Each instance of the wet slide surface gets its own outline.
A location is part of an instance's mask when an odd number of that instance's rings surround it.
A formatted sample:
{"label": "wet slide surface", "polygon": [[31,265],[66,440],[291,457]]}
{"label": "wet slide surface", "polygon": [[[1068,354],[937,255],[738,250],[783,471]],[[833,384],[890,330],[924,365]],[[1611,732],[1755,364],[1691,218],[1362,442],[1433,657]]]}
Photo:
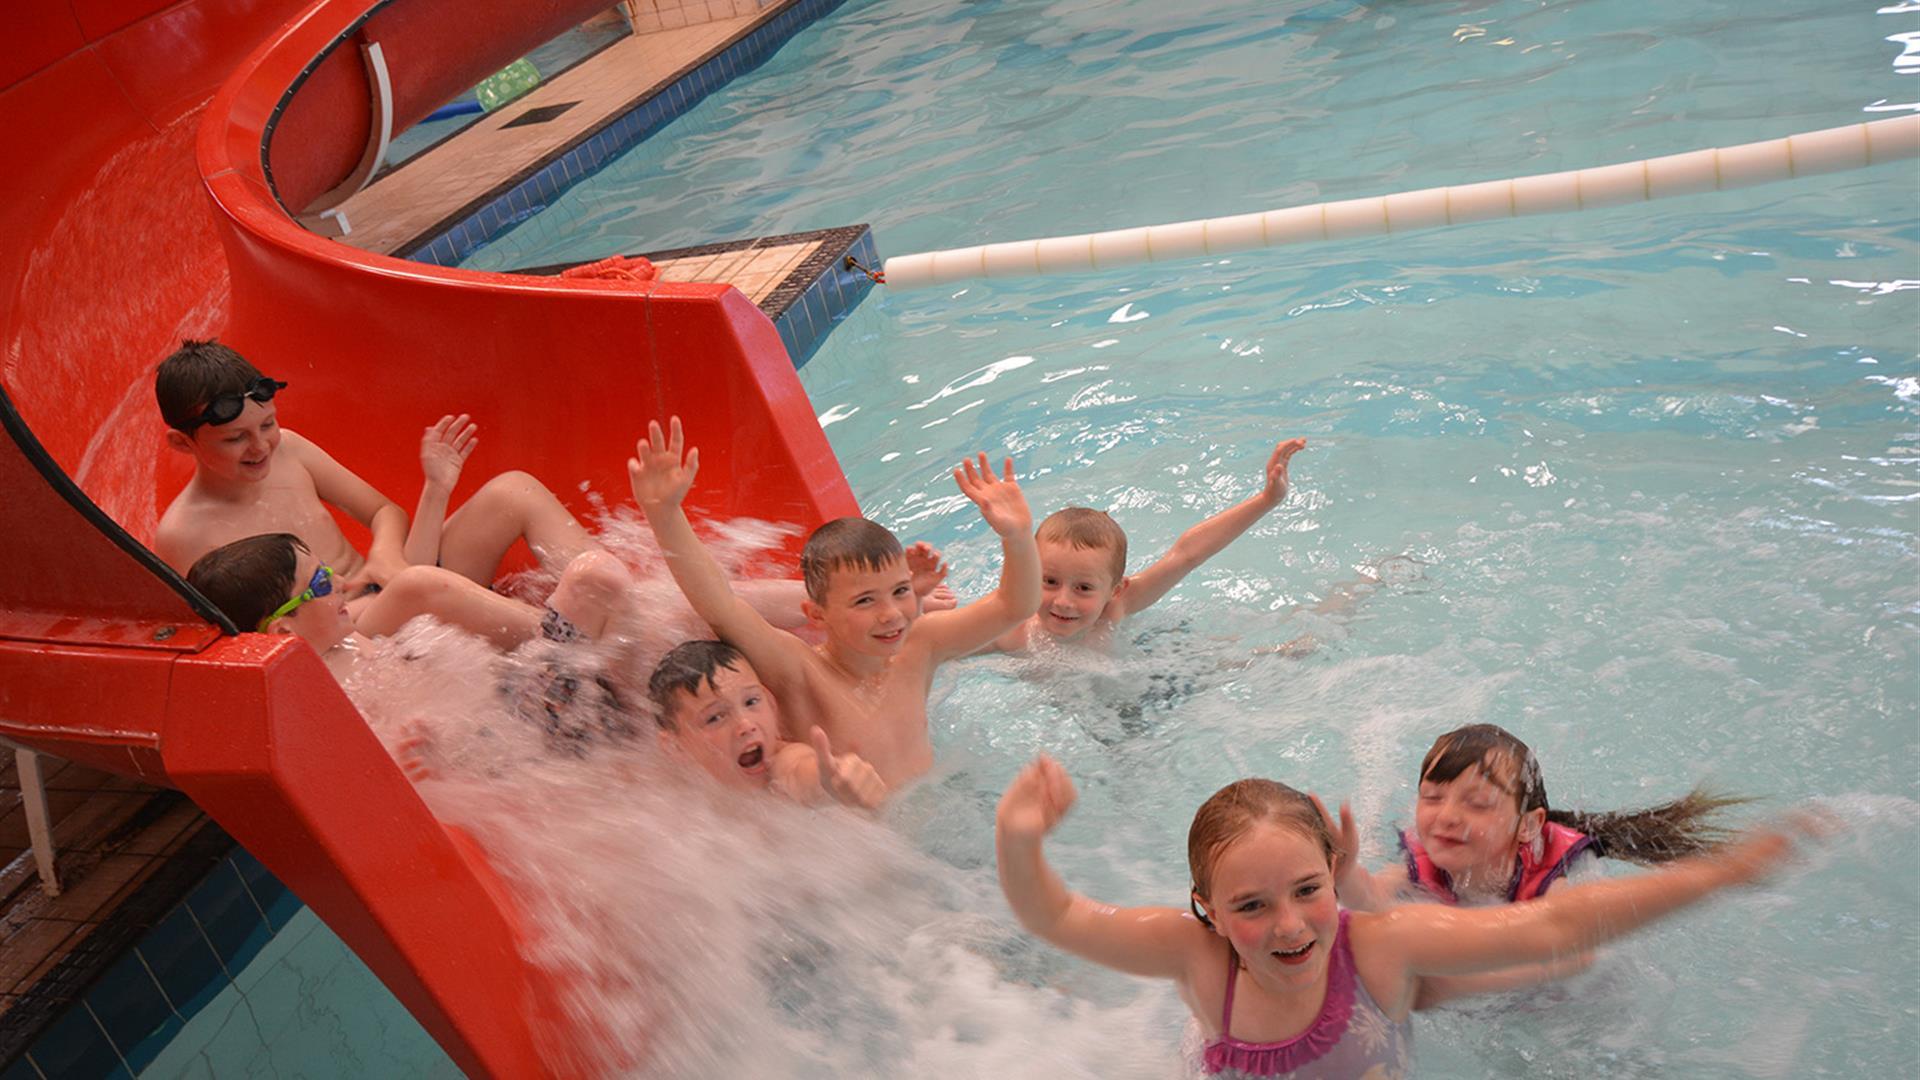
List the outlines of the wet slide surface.
{"label": "wet slide surface", "polygon": [[184,463],[164,453],[151,397],[151,368],[185,337],[217,335],[293,386],[282,415],[386,492],[412,490],[419,428],[446,411],[472,411],[488,433],[456,499],[499,470],[526,468],[585,513],[591,492],[618,499],[634,434],[648,417],[680,412],[704,448],[701,511],[806,524],[854,510],[853,500],[771,323],[728,286],[543,281],[419,267],[309,235],[291,217],[352,170],[367,136],[371,106],[358,46],[374,39],[409,62],[394,74],[394,118],[402,125],[600,5],[590,0],[507,1],[24,0],[0,72],[0,121],[20,162],[0,211],[0,288],[5,295],[0,366],[0,484],[9,518],[0,543],[0,734],[63,757],[185,791],[330,923],[470,1075],[565,1072],[542,1048],[541,1004],[553,995],[521,958],[516,917],[481,852],[435,820],[312,651],[291,638],[239,635],[145,547],[160,509],[185,480]]}

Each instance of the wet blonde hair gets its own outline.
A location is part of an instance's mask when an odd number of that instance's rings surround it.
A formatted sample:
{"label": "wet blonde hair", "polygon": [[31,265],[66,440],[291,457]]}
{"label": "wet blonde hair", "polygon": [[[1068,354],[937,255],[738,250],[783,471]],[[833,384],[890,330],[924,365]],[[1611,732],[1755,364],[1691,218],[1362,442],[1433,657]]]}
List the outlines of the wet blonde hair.
{"label": "wet blonde hair", "polygon": [[1203,900],[1210,900],[1211,875],[1221,853],[1257,824],[1274,824],[1294,829],[1319,846],[1331,865],[1336,845],[1316,804],[1304,793],[1275,781],[1259,778],[1242,779],[1220,789],[1198,809],[1189,831],[1188,852],[1194,892]]}
{"label": "wet blonde hair", "polygon": [[1105,550],[1110,556],[1109,567],[1113,584],[1117,586],[1125,575],[1127,552],[1127,538],[1122,528],[1106,512],[1084,507],[1068,507],[1052,514],[1043,520],[1036,532],[1036,542],[1064,544],[1078,550]]}

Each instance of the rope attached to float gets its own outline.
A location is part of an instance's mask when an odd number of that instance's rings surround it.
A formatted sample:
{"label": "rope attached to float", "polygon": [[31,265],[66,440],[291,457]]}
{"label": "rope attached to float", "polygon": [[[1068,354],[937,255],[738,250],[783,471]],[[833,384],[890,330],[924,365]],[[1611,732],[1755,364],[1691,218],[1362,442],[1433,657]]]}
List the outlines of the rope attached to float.
{"label": "rope attached to float", "polygon": [[643,256],[614,255],[594,262],[575,266],[562,271],[559,276],[564,279],[577,280],[608,280],[641,283],[653,280],[658,274],[658,268],[648,259]]}
{"label": "rope attached to float", "polygon": [[1874,121],[1725,148],[1701,150],[1622,164],[1200,220],[1095,233],[1000,243],[890,257],[876,279],[901,290],[974,278],[1004,278],[1105,269],[1137,263],[1169,261],[1308,242],[1380,235],[1523,215],[1567,212],[1754,185],[1804,176],[1854,169],[1920,156],[1920,115]]}
{"label": "rope attached to float", "polygon": [[864,265],[855,257],[849,254],[843,258],[843,269],[860,273],[866,275],[874,284],[887,284],[887,278],[884,270],[874,270]]}

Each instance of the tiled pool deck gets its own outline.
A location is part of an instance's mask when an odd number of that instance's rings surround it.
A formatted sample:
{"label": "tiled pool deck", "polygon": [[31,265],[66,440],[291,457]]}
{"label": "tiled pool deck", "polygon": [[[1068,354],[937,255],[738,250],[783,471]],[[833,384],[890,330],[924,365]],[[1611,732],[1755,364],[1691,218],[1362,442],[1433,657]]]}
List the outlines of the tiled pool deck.
{"label": "tiled pool deck", "polygon": [[[357,247],[440,265],[457,265],[474,251],[549,205],[564,191],[663,127],[713,91],[759,63],[805,25],[839,6],[840,0],[646,0],[634,20],[638,30],[567,67],[535,90],[392,168],[342,206],[351,229],[342,240]],[[664,281],[733,284],[772,318],[796,366],[803,364],[832,326],[863,298],[872,281],[845,261],[851,256],[862,266],[875,266],[878,257],[864,225],[727,242],[649,254]],[[555,272],[551,267],[521,270],[530,273]]]}
{"label": "tiled pool deck", "polygon": [[[392,169],[342,205],[352,227],[344,242],[371,252],[408,255],[472,215],[532,173],[528,166],[542,163],[633,107],[636,101],[733,36],[757,16],[736,16],[679,28],[657,30],[622,38],[510,104],[484,116],[457,135]],[[544,121],[522,122],[532,112],[562,110]],[[531,212],[523,199],[511,204],[516,214]]]}
{"label": "tiled pool deck", "polygon": [[[864,224],[840,228],[644,253],[656,266],[661,281],[728,282],[751,298],[774,323],[795,367],[803,366],[837,321],[853,309],[872,286],[872,278],[861,269],[876,267],[878,260],[870,231]],[[575,264],[520,268],[515,272],[539,275],[555,274]]]}
{"label": "tiled pool deck", "polygon": [[302,905],[277,881],[183,796],[58,759],[42,757],[61,892],[50,898],[40,885],[27,844],[21,791],[10,759],[0,779],[0,963],[0,1079],[118,1077],[137,1073]]}

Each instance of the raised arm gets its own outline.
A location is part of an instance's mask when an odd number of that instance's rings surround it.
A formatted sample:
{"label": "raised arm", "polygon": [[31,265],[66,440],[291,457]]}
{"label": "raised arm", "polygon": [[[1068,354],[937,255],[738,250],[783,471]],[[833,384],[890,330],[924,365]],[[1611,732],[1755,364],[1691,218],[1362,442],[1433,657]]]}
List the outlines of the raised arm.
{"label": "raised arm", "polygon": [[1044,858],[1042,840],[1057,825],[1077,798],[1073,784],[1059,764],[1042,754],[1015,778],[999,803],[996,819],[996,848],[1000,885],[1016,917],[1028,930],[1056,947],[1117,970],[1145,977],[1180,978],[1195,950],[1205,948],[1208,931],[1187,913],[1173,908],[1149,907],[1118,909],[1070,892]]}
{"label": "raised arm", "polygon": [[1111,601],[1121,609],[1110,617],[1124,617],[1154,604],[1197,567],[1221,551],[1287,498],[1288,488],[1288,467],[1291,457],[1308,444],[1305,438],[1292,438],[1276,445],[1266,466],[1266,482],[1261,492],[1187,530],[1164,556],[1128,579],[1124,589]]}
{"label": "raised arm", "polygon": [[994,475],[983,452],[977,462],[967,461],[953,475],[962,492],[977,505],[984,520],[1001,538],[1004,557],[999,587],[986,597],[957,609],[929,614],[915,627],[914,634],[928,645],[936,663],[969,654],[987,645],[1034,614],[1040,605],[1041,589],[1038,550],[1033,535],[1030,509],[1015,479],[1012,461],[1006,458],[1000,478]]}
{"label": "raised arm", "polygon": [[750,605],[736,596],[721,568],[694,533],[681,505],[698,471],[698,450],[687,450],[679,417],[672,417],[666,434],[656,421],[649,424],[649,435],[637,443],[636,456],[627,463],[632,492],[665,556],[666,565],[696,614],[722,639],[740,650],[775,691],[802,675],[806,646],[790,634],[775,628]]}
{"label": "raised arm", "polygon": [[312,442],[289,431],[283,431],[283,449],[290,446],[314,483],[317,496],[325,503],[338,507],[369,529],[371,536],[366,562],[358,574],[341,583],[351,594],[367,584],[383,585],[408,564],[404,550],[408,527],[407,515],[403,509]]}
{"label": "raised arm", "polygon": [[459,478],[465,462],[477,446],[477,426],[467,414],[445,416],[424,431],[421,444],[422,488],[404,547],[405,560],[412,565],[437,565],[440,557],[440,542],[451,493]]}
{"label": "raised arm", "polygon": [[1703,855],[1677,861],[1652,872],[1576,885],[1526,903],[1467,909],[1429,905],[1405,905],[1371,918],[1368,930],[1378,957],[1401,964],[1417,990],[1419,977],[1467,975],[1519,965],[1564,961],[1699,901],[1724,888],[1758,879],[1779,863],[1793,848],[1792,834],[1814,835],[1822,830],[1817,819],[1803,814],[1783,826],[1753,830],[1728,845]]}
{"label": "raised arm", "polygon": [[1564,979],[1585,972],[1592,964],[1593,952],[1579,951],[1538,963],[1526,964],[1471,975],[1427,976],[1421,978],[1412,1006],[1415,1011],[1432,1009],[1462,998],[1510,991]]}

